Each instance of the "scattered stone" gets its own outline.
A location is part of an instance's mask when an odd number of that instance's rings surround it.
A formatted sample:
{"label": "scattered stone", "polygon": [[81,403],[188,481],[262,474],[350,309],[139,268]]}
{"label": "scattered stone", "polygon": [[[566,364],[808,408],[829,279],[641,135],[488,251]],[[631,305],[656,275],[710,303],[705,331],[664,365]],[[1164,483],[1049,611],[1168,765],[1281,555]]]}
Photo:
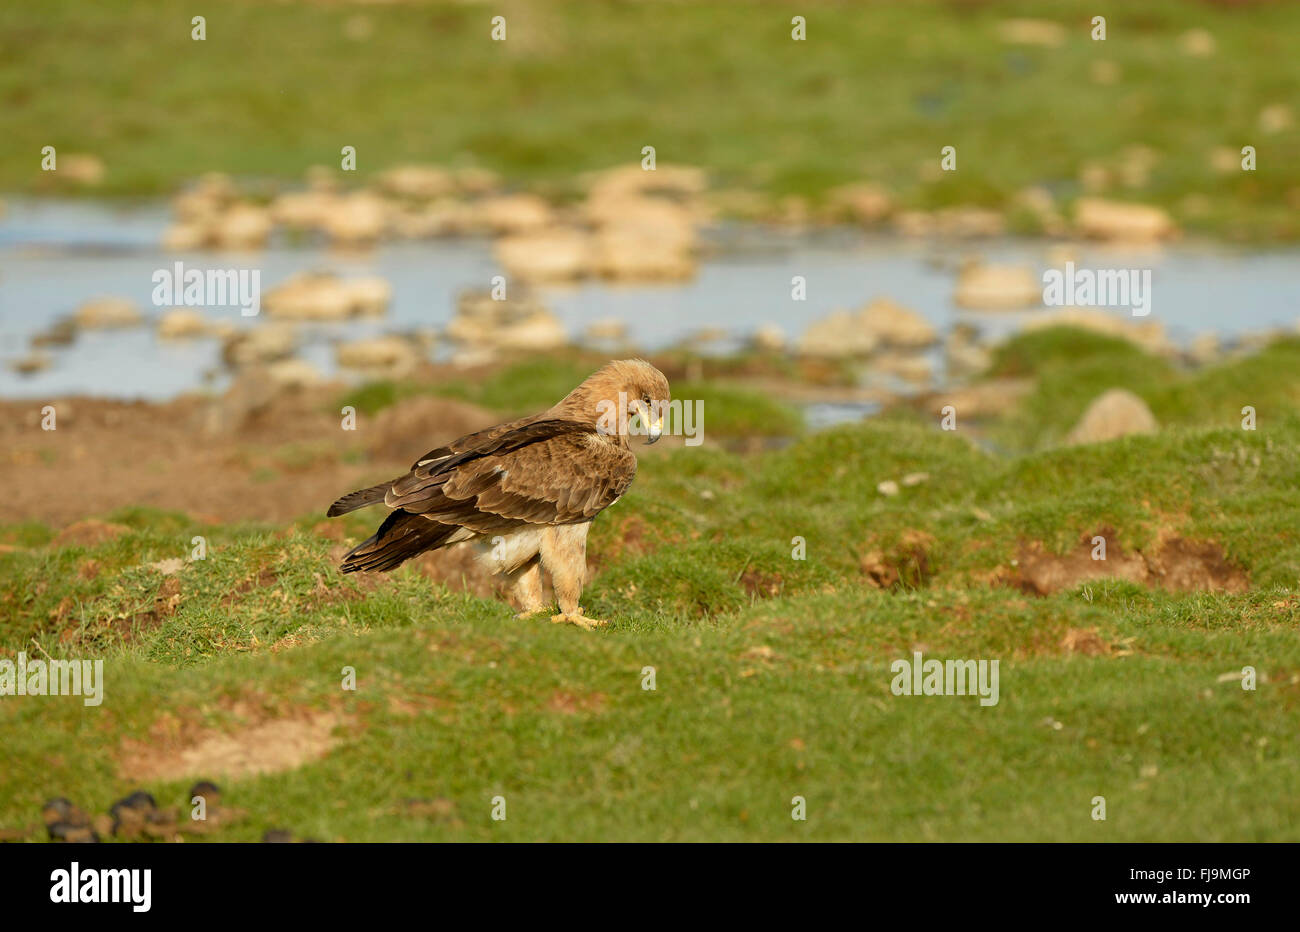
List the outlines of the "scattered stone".
{"label": "scattered stone", "polygon": [[978,329],[967,323],[958,323],[951,330],[944,344],[944,356],[947,375],[951,378],[959,378],[981,373],[987,369],[992,361],[992,353],[978,342]]}
{"label": "scattered stone", "polygon": [[75,341],[78,325],[74,316],[65,316],[60,318],[44,330],[40,331],[31,338],[31,347],[64,346],[70,345]]}
{"label": "scattered stone", "polygon": [[498,261],[509,275],[529,282],[548,283],[571,281],[586,277],[592,272],[594,252],[591,237],[583,231],[564,228],[556,228],[509,235],[498,240],[493,247]]}
{"label": "scattered stone", "polygon": [[1105,59],[1097,59],[1090,64],[1090,76],[1093,83],[1103,86],[1111,86],[1118,83],[1122,75],[1122,69],[1116,62]]}
{"label": "scattered stone", "polygon": [[1012,44],[1030,45],[1051,48],[1057,48],[1064,44],[1066,37],[1065,27],[1059,23],[1040,19],[1018,18],[1001,21],[998,30],[1003,41]]}
{"label": "scattered stone", "polygon": [[557,317],[528,294],[518,294],[509,300],[495,301],[489,291],[469,291],[459,295],[456,313],[446,330],[447,338],[463,346],[504,350],[531,349],[554,349],[568,344],[567,336]]}
{"label": "scattered stone", "polygon": [[926,385],[933,379],[933,364],[929,357],[914,353],[887,353],[873,357],[871,365],[875,372],[902,380],[917,385]]}
{"label": "scattered stone", "polygon": [[254,364],[265,363],[291,356],[297,347],[297,334],[290,325],[270,323],[238,330],[226,338],[222,347],[222,359],[229,366],[237,368]]}
{"label": "scattered stone", "polygon": [[541,197],[531,194],[515,194],[489,197],[484,199],[475,206],[479,221],[490,233],[502,235],[533,233],[554,225],[554,214],[549,204]]}
{"label": "scattered stone", "polygon": [[391,206],[386,200],[370,192],[360,191],[332,199],[319,224],[334,245],[347,248],[367,247],[373,244],[383,236],[389,228],[392,213]]}
{"label": "scattered stone", "polygon": [[178,308],[166,312],[158,319],[157,334],[160,339],[169,340],[190,339],[212,335],[206,320],[198,311],[185,308]]}
{"label": "scattered stone", "polygon": [[828,205],[833,216],[847,216],[855,222],[865,225],[873,225],[887,218],[894,209],[893,199],[884,187],[873,183],[856,183],[837,188],[829,193]]}
{"label": "scattered stone", "polygon": [[1194,28],[1182,34],[1179,39],[1179,45],[1184,54],[1194,57],[1208,57],[1214,55],[1217,49],[1217,44],[1212,33],[1202,28]]}
{"label": "scattered stone", "polygon": [[265,374],[278,389],[298,389],[318,385],[324,381],[323,376],[313,365],[304,360],[296,358],[274,360],[265,366]]}
{"label": "scattered stone", "polygon": [[290,229],[301,230],[324,229],[328,217],[336,207],[339,198],[329,191],[317,190],[298,191],[279,194],[269,205],[269,215],[274,222]]}
{"label": "scattered stone", "polygon": [[441,200],[430,203],[406,206],[397,210],[391,219],[393,232],[399,236],[412,239],[421,239],[454,235],[470,232],[475,225],[474,208],[470,205],[450,200]]}
{"label": "scattered stone", "polygon": [[926,472],[913,472],[905,475],[902,480],[902,484],[906,487],[913,487],[928,481],[930,475]]}
{"label": "scattered stone", "polygon": [[616,318],[607,318],[592,322],[585,327],[584,335],[587,340],[595,342],[620,342],[626,340],[628,333],[626,322]]}
{"label": "scattered stone", "polygon": [[1075,225],[1081,234],[1092,238],[1115,242],[1151,242],[1170,238],[1177,234],[1177,227],[1167,212],[1159,207],[1110,201],[1097,198],[1081,198],[1076,205]]}
{"label": "scattered stone", "polygon": [[892,497],[898,495],[900,491],[899,484],[893,480],[885,480],[878,483],[877,488],[879,493],[888,497]]}
{"label": "scattered stone", "polygon": [[879,339],[873,331],[863,326],[859,317],[845,310],[836,310],[826,317],[810,324],[798,341],[797,350],[800,355],[833,358],[850,358],[870,355],[879,345]]}
{"label": "scattered stone", "polygon": [[264,248],[274,226],[269,211],[264,208],[248,204],[235,204],[212,222],[208,231],[207,242],[218,249],[241,250],[254,250]]}
{"label": "scattered stone", "polygon": [[338,344],[336,348],[336,361],[340,367],[363,371],[369,378],[400,378],[410,374],[422,360],[420,355],[410,342],[398,336],[382,336]]}
{"label": "scattered stone", "polygon": [[1294,125],[1293,113],[1290,107],[1284,104],[1272,104],[1261,110],[1258,119],[1258,124],[1261,131],[1270,135],[1286,131]]}
{"label": "scattered stone", "polygon": [[1188,349],[1188,356],[1196,365],[1207,365],[1215,362],[1222,356],[1222,348],[1220,340],[1217,334],[1213,332],[1204,332],[1196,336],[1191,342]]}
{"label": "scattered stone", "polygon": [[764,324],[757,328],[752,336],[751,343],[755,349],[765,352],[780,352],[785,349],[787,342],[786,334],[780,326],[775,324]]}
{"label": "scattered stone", "polygon": [[405,165],[392,168],[379,175],[378,185],[385,193],[414,200],[428,200],[453,193],[457,186],[450,173],[439,167],[428,165]]}
{"label": "scattered stone", "polygon": [[135,303],[126,298],[107,297],[90,300],[84,303],[75,312],[74,319],[78,327],[85,330],[126,328],[140,325],[144,319],[142,313]]}
{"label": "scattered stone", "polygon": [[688,245],[682,240],[662,236],[649,229],[620,225],[601,230],[596,235],[592,248],[593,271],[604,278],[620,281],[651,282],[682,281],[694,278],[696,266]]}
{"label": "scattered stone", "polygon": [[858,311],[858,319],[865,328],[876,336],[880,344],[884,346],[907,349],[921,349],[932,345],[938,341],[938,332],[922,315],[882,296],[874,300]]}
{"label": "scattered stone", "polygon": [[383,279],[374,277],[343,279],[329,273],[312,272],[296,275],[266,293],[263,298],[262,305],[268,316],[290,320],[309,320],[332,321],[343,320],[355,316],[378,316],[386,312],[391,296],[391,286]]}
{"label": "scattered stone", "polygon": [[94,187],[102,184],[106,174],[105,164],[98,156],[78,153],[58,155],[56,173],[58,177],[86,187]]}
{"label": "scattered stone", "polygon": [[1146,403],[1140,397],[1124,389],[1111,389],[1099,396],[1091,402],[1080,420],[1067,436],[1065,442],[1072,445],[1102,442],[1136,434],[1148,434],[1158,431],[1158,424]]}
{"label": "scattered stone", "polygon": [[1041,306],[1042,286],[1029,268],[1010,266],[992,266],[976,264],[963,269],[959,276],[954,301],[960,307],[979,310],[1013,310]]}
{"label": "scattered stone", "polygon": [[9,364],[9,368],[16,373],[23,376],[30,376],[49,369],[52,365],[53,360],[49,354],[41,352],[31,352],[24,356],[14,359]]}

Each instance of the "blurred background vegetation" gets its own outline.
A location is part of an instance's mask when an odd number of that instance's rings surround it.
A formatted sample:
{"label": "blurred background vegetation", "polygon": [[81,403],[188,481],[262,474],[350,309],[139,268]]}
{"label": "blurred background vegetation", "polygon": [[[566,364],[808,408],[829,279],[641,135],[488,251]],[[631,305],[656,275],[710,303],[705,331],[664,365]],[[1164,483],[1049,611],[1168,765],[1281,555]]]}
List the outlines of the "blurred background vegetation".
{"label": "blurred background vegetation", "polygon": [[[342,145],[356,146],[360,177],[411,160],[486,167],[517,183],[562,196],[579,172],[638,160],[644,145],[655,145],[660,161],[701,165],[722,186],[820,200],[833,186],[865,178],[885,183],[907,206],[1006,205],[1025,186],[1043,185],[1060,199],[1078,194],[1089,171],[1122,174],[1117,193],[1173,209],[1184,227],[1252,241],[1300,237],[1300,134],[1290,108],[1300,96],[1300,4],[1155,0],[1107,8],[1107,39],[1090,39],[1096,2],[978,2],[974,0],[855,3],[586,2],[408,3],[226,2],[206,10],[206,41],[190,39],[195,5],[167,0],[46,0],[0,8],[0,190],[40,192],[59,182],[38,170],[42,146],[97,154],[108,168],[100,191],[123,195],[162,193],[209,169],[249,178],[297,179],[313,164],[337,165]],[[1258,147],[1259,171],[1214,170],[1211,152]],[[1115,160],[1136,146],[1155,153],[1149,171],[1125,174]],[[958,147],[958,172],[940,174],[935,168],[942,145]],[[791,41],[792,16],[807,18],[807,41]],[[506,42],[489,38],[495,14],[507,17]],[[1008,19],[1051,17],[1019,31]]]}

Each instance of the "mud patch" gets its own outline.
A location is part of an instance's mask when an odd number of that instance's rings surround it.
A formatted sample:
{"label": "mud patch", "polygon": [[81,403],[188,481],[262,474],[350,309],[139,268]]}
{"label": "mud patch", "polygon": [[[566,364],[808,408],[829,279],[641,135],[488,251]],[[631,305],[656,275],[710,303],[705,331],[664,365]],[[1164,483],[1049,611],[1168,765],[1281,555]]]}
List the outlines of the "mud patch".
{"label": "mud patch", "polygon": [[549,710],[565,715],[575,715],[581,713],[598,712],[604,707],[606,696],[599,692],[583,695],[561,690],[553,693],[548,702]]}
{"label": "mud patch", "polygon": [[780,595],[784,586],[784,579],[780,574],[770,573],[765,573],[753,567],[748,567],[742,574],[739,581],[751,599],[771,598]]}
{"label": "mud patch", "polygon": [[859,567],[870,585],[882,589],[905,588],[919,588],[926,585],[933,572],[930,554],[935,538],[924,531],[909,529],[904,531],[894,540],[879,546],[873,546],[859,557]]}
{"label": "mud patch", "polygon": [[[1116,532],[1110,528],[1102,528],[1092,534],[1084,534],[1074,549],[1064,554],[1051,554],[1037,541],[1022,544],[1015,567],[998,573],[1003,582],[1035,595],[1046,595],[1074,588],[1082,583],[1105,579],[1118,579],[1170,591],[1210,591],[1243,592],[1250,588],[1247,572],[1229,562],[1218,542],[1172,537],[1161,539],[1147,552],[1125,553],[1115,540]],[[1106,560],[1093,559],[1093,538],[1099,536],[1107,540]]]}
{"label": "mud patch", "polygon": [[1112,652],[1111,645],[1104,640],[1096,629],[1069,629],[1061,642],[1061,647],[1069,653],[1076,653],[1090,656],[1107,655]]}
{"label": "mud patch", "polygon": [[127,781],[157,780],[168,781],[198,776],[230,779],[291,770],[322,757],[335,747],[339,740],[332,733],[344,720],[337,713],[305,710],[298,715],[259,722],[230,732],[206,732],[172,746],[132,740],[124,741],[119,757],[119,776]]}
{"label": "mud patch", "polygon": [[51,548],[77,547],[92,548],[114,540],[130,532],[130,528],[124,525],[106,522],[93,519],[89,519],[76,522],[64,528],[51,542]]}

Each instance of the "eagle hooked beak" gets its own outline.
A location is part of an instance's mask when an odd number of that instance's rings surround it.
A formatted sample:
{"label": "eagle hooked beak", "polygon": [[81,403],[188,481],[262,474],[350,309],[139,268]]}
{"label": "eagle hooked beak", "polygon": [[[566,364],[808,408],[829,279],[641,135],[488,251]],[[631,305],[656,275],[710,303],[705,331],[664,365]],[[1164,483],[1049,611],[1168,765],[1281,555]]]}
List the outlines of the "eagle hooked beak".
{"label": "eagle hooked beak", "polygon": [[652,420],[652,406],[642,402],[638,402],[638,410],[643,423],[647,426],[647,444],[652,444],[658,441],[662,435],[663,421],[662,413],[657,419]]}

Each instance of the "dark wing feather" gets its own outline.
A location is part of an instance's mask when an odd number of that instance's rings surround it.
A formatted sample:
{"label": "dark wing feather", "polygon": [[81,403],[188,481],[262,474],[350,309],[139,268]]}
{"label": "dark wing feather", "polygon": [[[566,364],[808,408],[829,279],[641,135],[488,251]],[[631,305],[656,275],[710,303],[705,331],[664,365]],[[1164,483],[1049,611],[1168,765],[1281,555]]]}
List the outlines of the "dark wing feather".
{"label": "dark wing feather", "polygon": [[636,457],[623,446],[601,437],[593,426],[564,420],[537,420],[508,432],[477,450],[450,453],[442,458],[421,460],[410,473],[394,481],[384,501],[390,506],[487,533],[524,524],[564,524],[588,521],[625,492],[636,472]]}
{"label": "dark wing feather", "polygon": [[381,490],[385,504],[394,509],[374,536],[346,555],[343,571],[391,569],[418,553],[446,545],[461,526],[479,534],[493,534],[530,524],[548,525],[587,522],[625,493],[636,473],[636,458],[626,447],[600,435],[593,426],[571,421],[538,417],[516,421],[463,437],[422,457],[405,476],[341,498],[330,511],[335,514],[378,501]]}

